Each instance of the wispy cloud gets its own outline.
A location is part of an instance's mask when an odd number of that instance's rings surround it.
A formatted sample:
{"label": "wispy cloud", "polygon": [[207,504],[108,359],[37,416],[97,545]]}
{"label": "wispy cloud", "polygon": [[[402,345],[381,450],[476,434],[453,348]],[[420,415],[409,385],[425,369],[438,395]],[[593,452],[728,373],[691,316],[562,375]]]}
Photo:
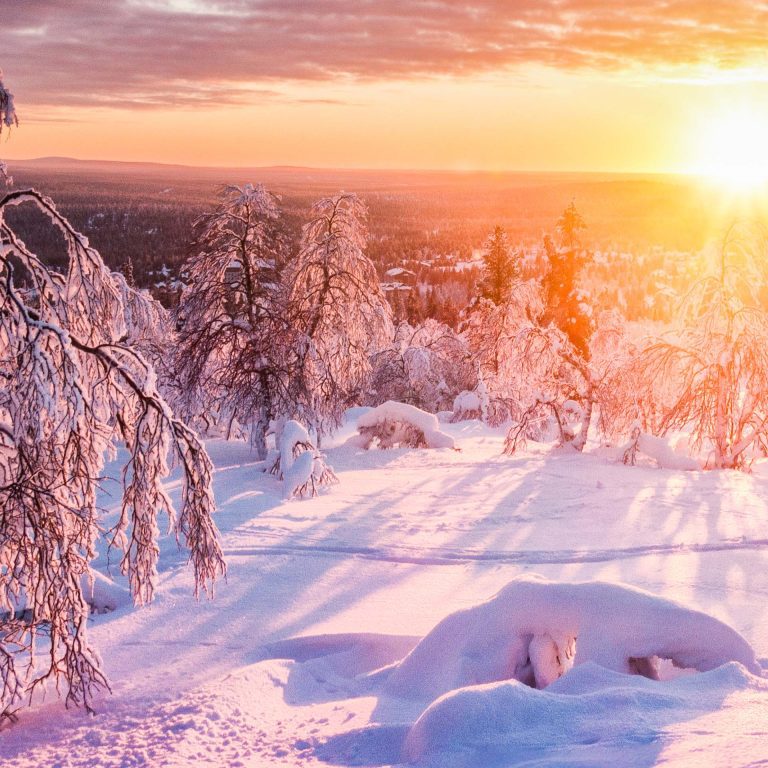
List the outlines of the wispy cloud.
{"label": "wispy cloud", "polygon": [[109,0],[26,0],[3,3],[0,21],[0,54],[9,84],[30,104],[189,106],[248,102],[284,98],[280,86],[287,82],[317,83],[317,100],[326,100],[325,84],[341,79],[345,82],[441,76],[460,77],[534,64],[569,70],[581,68],[612,71],[633,67],[666,68],[687,65],[723,68],[766,65],[768,57],[764,31],[768,28],[768,4],[741,0],[720,3],[695,0],[653,0],[649,2],[605,0],[477,0],[467,4],[444,0]]}

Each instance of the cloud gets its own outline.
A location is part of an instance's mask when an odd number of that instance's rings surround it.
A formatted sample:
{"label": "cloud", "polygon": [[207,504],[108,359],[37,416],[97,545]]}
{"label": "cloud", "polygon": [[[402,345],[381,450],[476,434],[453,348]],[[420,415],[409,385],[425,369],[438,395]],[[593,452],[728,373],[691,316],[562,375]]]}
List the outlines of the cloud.
{"label": "cloud", "polygon": [[625,0],[475,0],[466,4],[447,0],[106,0],[25,0],[3,4],[0,49],[7,80],[22,103],[103,106],[197,106],[282,99],[281,85],[293,82],[316,83],[318,100],[327,99],[327,83],[420,78],[438,76],[463,77],[534,64],[569,70],[583,68],[611,70],[707,65],[722,68],[765,65],[768,5],[745,0],[709,4],[698,0]]}

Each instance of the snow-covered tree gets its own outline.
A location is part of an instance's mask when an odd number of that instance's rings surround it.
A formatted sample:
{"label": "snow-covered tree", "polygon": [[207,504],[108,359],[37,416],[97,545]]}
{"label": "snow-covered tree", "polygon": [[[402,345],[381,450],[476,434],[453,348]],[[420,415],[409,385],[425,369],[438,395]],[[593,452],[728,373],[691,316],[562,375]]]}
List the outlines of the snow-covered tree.
{"label": "snow-covered tree", "polygon": [[480,296],[491,301],[495,305],[501,305],[507,301],[512,284],[519,278],[520,270],[517,256],[513,255],[504,230],[501,226],[496,226],[493,232],[486,241],[483,252],[483,264],[481,280],[478,287]]}
{"label": "snow-covered tree", "polygon": [[[109,544],[123,549],[121,564],[136,602],[149,602],[155,589],[160,513],[168,514],[171,529],[189,545],[197,590],[206,589],[225,568],[212,517],[215,507],[211,486],[212,464],[195,434],[176,418],[157,390],[154,370],[128,340],[125,295],[93,247],[61,216],[49,199],[34,191],[12,191],[0,199],[0,505],[0,713],[9,716],[28,697],[51,681],[66,688],[66,702],[90,708],[94,690],[108,685],[86,631],[89,609],[83,594],[81,577],[86,573],[104,526],[96,502],[97,484],[107,456],[114,455],[115,444],[125,444],[128,455],[123,471],[122,513],[106,535]],[[20,205],[36,206],[59,233],[69,256],[66,276],[49,270],[21,241],[4,219],[7,209]],[[162,484],[169,453],[182,472],[181,506],[177,515]],[[131,317],[155,311],[140,293],[131,296]]]}
{"label": "snow-covered tree", "polygon": [[519,363],[528,392],[521,399],[521,415],[507,437],[505,450],[511,453],[525,436],[536,432],[542,423],[553,422],[561,443],[568,443],[578,450],[583,450],[592,421],[593,410],[598,392],[599,372],[590,363],[590,345],[594,330],[592,309],[578,282],[581,270],[590,255],[580,247],[578,233],[586,226],[572,202],[558,220],[557,229],[561,245],[556,247],[549,237],[544,240],[549,267],[542,280],[539,300],[530,302],[526,311],[527,319],[514,342],[516,353],[513,358]]}
{"label": "snow-covered tree", "polygon": [[658,431],[662,435],[671,430],[689,430],[693,449],[709,452],[708,463],[715,468],[748,466],[752,451],[768,452],[768,316],[760,300],[760,292],[766,284],[768,256],[765,233],[752,225],[740,223],[730,227],[717,251],[711,254],[712,264],[708,274],[693,286],[683,303],[680,328],[653,342],[642,352],[637,369],[637,391],[641,394],[658,392],[658,380],[669,382]]}
{"label": "snow-covered tree", "polygon": [[344,410],[361,396],[370,372],[370,354],[392,338],[391,310],[381,290],[375,268],[364,252],[367,239],[365,206],[355,194],[344,193],[318,201],[311,209],[310,220],[303,228],[300,251],[287,270],[287,282],[290,287],[290,311],[297,342],[294,352],[297,356],[295,382],[298,386],[295,415],[309,423],[318,436],[339,425]]}
{"label": "snow-covered tree", "polygon": [[281,419],[273,423],[272,429],[275,435],[276,448],[267,459],[267,470],[284,482],[284,498],[311,496],[317,496],[319,488],[339,482],[332,467],[327,464],[324,456],[315,446],[306,428],[295,420],[285,421]]}
{"label": "snow-covered tree", "polygon": [[482,381],[487,393],[488,401],[487,418],[491,424],[497,425],[519,414],[519,405],[525,401],[525,391],[530,380],[522,375],[525,367],[519,356],[525,351],[520,334],[542,311],[541,291],[537,281],[515,281],[509,289],[505,301],[497,305],[488,299],[475,299],[465,311],[461,329],[462,336],[466,339],[472,360],[476,368],[478,381]]}
{"label": "snow-covered tree", "polygon": [[[18,124],[18,119],[15,110],[13,94],[4,86],[2,70],[0,70],[0,136],[5,128],[9,128]],[[12,184],[12,180],[7,174],[7,166],[0,158],[0,179],[8,184]]]}
{"label": "snow-covered tree", "polygon": [[406,323],[401,323],[397,326],[393,342],[372,356],[371,386],[366,401],[373,405],[378,405],[387,400],[394,400],[411,404],[434,413],[449,408],[455,396],[461,391],[474,385],[474,374],[465,340],[447,326],[430,318],[414,328]]}
{"label": "snow-covered tree", "polygon": [[578,233],[586,227],[573,202],[565,210],[557,222],[557,229],[560,245],[556,246],[549,237],[545,238],[545,250],[549,264],[543,280],[543,287],[545,294],[545,311],[543,319],[545,324],[551,323],[565,333],[578,354],[587,360],[589,356],[589,339],[594,328],[591,309],[587,299],[578,284],[579,274],[591,256],[581,247]]}
{"label": "snow-covered tree", "polygon": [[234,420],[247,429],[260,459],[266,456],[265,437],[270,421],[286,409],[290,356],[285,350],[290,342],[291,330],[279,275],[285,250],[281,233],[277,199],[261,185],[246,184],[242,187],[225,187],[218,209],[198,219],[194,253],[186,266],[188,284],[178,308],[178,379],[185,412],[191,415],[218,418],[228,423]]}

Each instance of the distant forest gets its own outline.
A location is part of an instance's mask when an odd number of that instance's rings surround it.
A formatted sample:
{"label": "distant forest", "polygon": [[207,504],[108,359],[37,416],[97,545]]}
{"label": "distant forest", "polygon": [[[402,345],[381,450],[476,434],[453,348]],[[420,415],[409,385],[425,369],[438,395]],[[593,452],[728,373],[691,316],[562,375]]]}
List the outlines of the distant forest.
{"label": "distant forest", "polygon": [[[16,188],[34,187],[51,197],[76,229],[84,233],[112,270],[131,271],[137,287],[148,288],[165,304],[173,304],[183,263],[189,254],[194,219],[215,207],[221,188],[228,183],[260,182],[279,195],[290,235],[297,240],[308,209],[316,198],[343,190],[357,192],[368,206],[368,253],[384,283],[391,268],[407,269],[403,289],[388,293],[397,317],[414,321],[430,316],[452,325],[473,294],[478,277],[478,255],[494,225],[503,226],[513,246],[534,261],[544,238],[565,206],[574,200],[588,225],[583,239],[590,249],[603,252],[593,277],[606,306],[621,306],[629,318],[665,319],[669,312],[663,301],[646,298],[674,293],[694,267],[686,256],[699,250],[727,226],[729,213],[716,199],[716,193],[683,178],[559,174],[506,174],[443,172],[342,171],[289,168],[245,169],[197,169],[178,166],[84,162],[54,159],[10,163]],[[59,269],[64,263],[64,251],[49,228],[37,226],[35,211],[9,211],[8,218],[33,250]]]}

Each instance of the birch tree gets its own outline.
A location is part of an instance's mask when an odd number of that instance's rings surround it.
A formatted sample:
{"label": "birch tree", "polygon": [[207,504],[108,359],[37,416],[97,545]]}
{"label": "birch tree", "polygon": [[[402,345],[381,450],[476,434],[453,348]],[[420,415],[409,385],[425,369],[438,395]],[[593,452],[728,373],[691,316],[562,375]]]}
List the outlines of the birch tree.
{"label": "birch tree", "polygon": [[[216,507],[211,488],[212,464],[196,435],[176,417],[158,392],[154,371],[139,351],[128,343],[125,296],[99,255],[42,194],[31,191],[10,191],[0,201],[0,497],[0,714],[10,716],[24,701],[51,682],[63,690],[66,703],[91,708],[95,691],[109,686],[87,632],[88,608],[81,585],[104,527],[95,495],[106,457],[114,457],[117,443],[126,446],[121,513],[113,527],[104,533],[109,544],[122,550],[121,566],[137,604],[153,599],[158,563],[159,514],[168,516],[171,530],[189,547],[196,593],[209,590],[225,568],[212,516]],[[4,219],[7,209],[20,205],[35,206],[61,235],[68,258],[67,274],[53,272],[21,241]],[[169,455],[181,471],[181,506],[177,512],[163,487]],[[141,294],[134,294],[132,314],[140,313]]]}
{"label": "birch tree", "polygon": [[652,342],[641,355],[637,392],[653,392],[659,379],[670,383],[658,430],[662,435],[672,430],[685,429],[691,432],[694,448],[709,452],[708,464],[716,468],[743,468],[748,466],[751,454],[768,452],[768,316],[760,300],[760,291],[766,284],[766,260],[768,256],[765,233],[753,224],[737,223],[728,230],[719,248],[712,256],[709,272],[691,289],[681,305],[681,327]]}
{"label": "birch tree", "polygon": [[192,416],[203,415],[230,423],[234,420],[247,429],[259,458],[267,456],[265,438],[271,418],[290,409],[290,391],[292,329],[288,315],[287,298],[280,280],[285,248],[282,236],[277,198],[260,185],[247,184],[242,187],[232,186],[225,188],[218,209],[198,219],[193,254],[186,266],[188,286],[179,305],[178,375],[184,412]]}
{"label": "birch tree", "polygon": [[369,355],[392,338],[391,310],[381,290],[375,268],[364,252],[367,240],[366,207],[355,194],[342,193],[316,202],[311,209],[309,222],[303,227],[300,251],[291,264],[287,277],[292,322],[296,333],[296,416],[308,423],[321,435],[339,424],[344,410],[359,400],[370,373]]}

